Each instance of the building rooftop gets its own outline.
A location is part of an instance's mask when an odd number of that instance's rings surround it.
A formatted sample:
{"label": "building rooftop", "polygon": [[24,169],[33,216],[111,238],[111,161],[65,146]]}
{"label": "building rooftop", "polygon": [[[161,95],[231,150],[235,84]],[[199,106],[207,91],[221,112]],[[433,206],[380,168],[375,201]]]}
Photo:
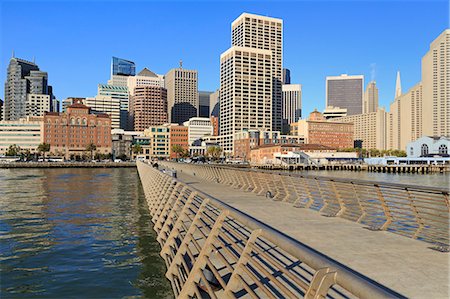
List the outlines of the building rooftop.
{"label": "building rooftop", "polygon": [[157,78],[158,76],[157,74],[151,71],[147,68],[145,68],[139,72],[138,75],[138,76],[155,77]]}

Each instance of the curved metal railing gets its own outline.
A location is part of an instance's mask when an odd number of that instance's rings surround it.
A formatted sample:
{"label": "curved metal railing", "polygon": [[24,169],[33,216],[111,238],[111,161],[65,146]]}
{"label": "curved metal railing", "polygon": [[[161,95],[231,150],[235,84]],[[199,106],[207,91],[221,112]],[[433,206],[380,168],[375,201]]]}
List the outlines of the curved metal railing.
{"label": "curved metal railing", "polygon": [[144,163],[138,161],[137,166],[161,249],[161,255],[164,259],[168,270],[166,276],[171,282],[175,295],[180,298],[238,298],[242,297],[263,298],[395,298],[402,296],[325,256],[311,248],[295,240],[218,200]]}

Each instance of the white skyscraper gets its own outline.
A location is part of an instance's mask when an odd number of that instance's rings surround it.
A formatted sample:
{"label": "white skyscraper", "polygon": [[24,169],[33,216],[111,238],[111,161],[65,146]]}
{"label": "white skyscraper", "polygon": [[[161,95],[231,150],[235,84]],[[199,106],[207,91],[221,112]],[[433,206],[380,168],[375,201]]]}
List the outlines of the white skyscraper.
{"label": "white skyscraper", "polygon": [[282,110],[283,128],[282,132],[285,133],[289,132],[290,124],[298,121],[301,117],[301,104],[302,86],[299,84],[283,84],[282,87],[282,96],[283,100],[282,105]]}
{"label": "white skyscraper", "polygon": [[271,63],[270,61],[272,80],[272,130],[279,131],[282,129],[282,69],[283,47],[283,21],[280,19],[246,13],[242,13],[232,24],[232,46],[236,46],[260,49],[271,50]]}

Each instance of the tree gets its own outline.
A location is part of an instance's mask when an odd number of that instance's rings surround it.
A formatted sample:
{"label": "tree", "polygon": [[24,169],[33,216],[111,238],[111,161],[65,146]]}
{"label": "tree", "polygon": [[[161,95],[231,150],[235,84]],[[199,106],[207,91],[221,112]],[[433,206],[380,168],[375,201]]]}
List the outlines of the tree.
{"label": "tree", "polygon": [[175,144],[174,146],[173,144],[171,148],[174,153],[176,153],[176,159],[178,162],[179,155],[182,155],[183,154],[185,150],[184,149],[181,145]]}
{"label": "tree", "polygon": [[92,142],[86,146],[86,151],[90,152],[90,157],[92,161],[93,159],[93,153],[97,148],[97,146]]}
{"label": "tree", "polygon": [[132,150],[135,155],[136,155],[140,154],[142,150],[142,146],[139,144],[134,144]]}
{"label": "tree", "polygon": [[213,159],[214,160],[215,160],[219,159],[222,152],[222,148],[219,146],[212,146],[207,148],[207,155]]}
{"label": "tree", "polygon": [[43,159],[45,162],[45,153],[50,151],[50,144],[46,143],[42,143],[38,146],[37,150],[39,153],[43,153]]}
{"label": "tree", "polygon": [[10,145],[6,153],[6,156],[16,156],[20,153],[21,149],[20,147],[15,144],[11,145]]}

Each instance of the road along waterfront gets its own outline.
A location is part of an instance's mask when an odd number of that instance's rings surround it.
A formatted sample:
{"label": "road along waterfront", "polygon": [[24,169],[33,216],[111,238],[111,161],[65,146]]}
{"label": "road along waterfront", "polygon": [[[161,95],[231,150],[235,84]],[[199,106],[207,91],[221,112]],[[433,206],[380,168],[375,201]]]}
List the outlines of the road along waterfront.
{"label": "road along waterfront", "polygon": [[92,169],[0,169],[0,248],[1,282],[0,298],[173,298],[170,285],[164,275],[166,270],[163,262],[159,255],[159,245],[155,240],[155,235],[141,185],[135,168]]}

